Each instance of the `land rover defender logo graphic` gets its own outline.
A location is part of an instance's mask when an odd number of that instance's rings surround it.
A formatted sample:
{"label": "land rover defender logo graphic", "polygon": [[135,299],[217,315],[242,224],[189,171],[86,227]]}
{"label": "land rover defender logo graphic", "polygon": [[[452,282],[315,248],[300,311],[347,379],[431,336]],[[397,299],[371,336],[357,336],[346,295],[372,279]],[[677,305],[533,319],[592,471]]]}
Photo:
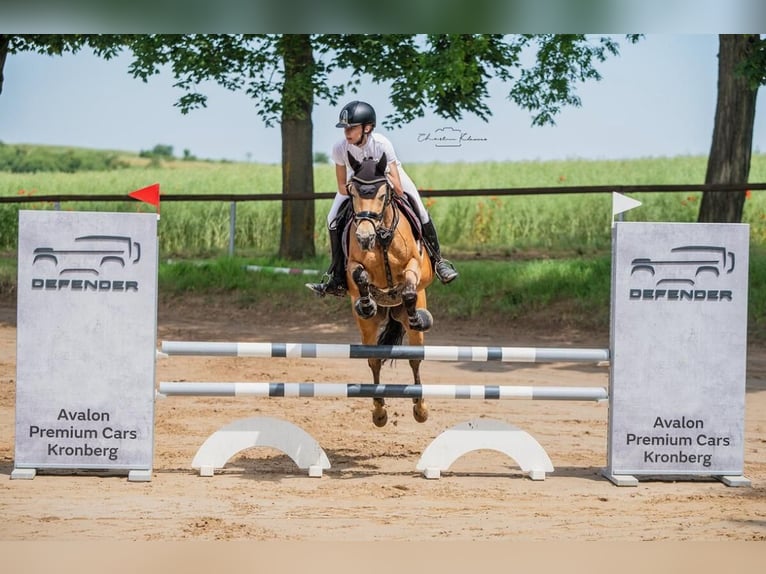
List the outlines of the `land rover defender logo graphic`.
{"label": "land rover defender logo graphic", "polygon": [[734,270],[735,260],[734,253],[718,246],[683,246],[670,249],[671,253],[678,254],[677,258],[666,260],[652,260],[648,258],[637,258],[632,261],[631,275],[642,272],[647,272],[657,278],[656,285],[671,283],[693,285],[701,274],[709,273],[717,277],[724,273],[730,273]]}
{"label": "land rover defender logo graphic", "polygon": [[[64,247],[58,248],[47,246],[41,246],[34,249],[32,255],[32,265],[38,275],[32,279],[32,290],[110,291],[138,291],[138,281],[122,278],[141,258],[141,245],[128,236],[110,235],[85,235],[74,238],[75,245],[71,248]],[[119,280],[114,279],[115,274],[122,276]]]}
{"label": "land rover defender logo graphic", "polygon": [[87,242],[91,244],[90,248],[78,249],[56,249],[49,247],[39,247],[34,250],[33,265],[39,261],[50,261],[59,268],[59,275],[71,273],[84,273],[99,275],[101,271],[110,264],[117,264],[124,268],[128,262],[135,264],[140,260],[140,243],[132,241],[130,237],[102,235],[89,235],[75,238],[74,242]]}
{"label": "land rover defender logo graphic", "polygon": [[732,301],[732,293],[731,289],[708,289],[710,282],[732,273],[735,267],[735,254],[723,246],[707,245],[685,245],[670,249],[670,257],[653,259],[640,257],[631,261],[631,282],[650,281],[653,289],[641,288],[630,288],[630,299],[681,301]]}

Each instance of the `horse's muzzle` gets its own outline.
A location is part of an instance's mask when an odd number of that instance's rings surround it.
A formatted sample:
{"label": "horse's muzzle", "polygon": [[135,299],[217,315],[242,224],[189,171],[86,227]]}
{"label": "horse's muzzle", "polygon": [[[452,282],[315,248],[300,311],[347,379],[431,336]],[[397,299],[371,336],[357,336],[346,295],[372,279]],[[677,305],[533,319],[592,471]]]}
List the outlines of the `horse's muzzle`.
{"label": "horse's muzzle", "polygon": [[374,224],[368,220],[363,220],[358,223],[355,235],[358,242],[362,250],[369,251],[375,249],[376,231]]}

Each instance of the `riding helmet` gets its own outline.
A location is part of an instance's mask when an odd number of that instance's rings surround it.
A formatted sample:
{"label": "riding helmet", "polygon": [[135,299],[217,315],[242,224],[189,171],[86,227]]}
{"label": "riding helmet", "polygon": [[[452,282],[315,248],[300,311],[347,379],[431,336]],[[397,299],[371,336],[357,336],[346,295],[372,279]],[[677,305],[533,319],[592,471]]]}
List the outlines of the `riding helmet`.
{"label": "riding helmet", "polygon": [[374,127],[376,123],[376,116],[375,111],[371,105],[362,101],[352,101],[342,108],[339,117],[339,121],[335,127],[342,128],[351,127],[363,124],[372,124]]}

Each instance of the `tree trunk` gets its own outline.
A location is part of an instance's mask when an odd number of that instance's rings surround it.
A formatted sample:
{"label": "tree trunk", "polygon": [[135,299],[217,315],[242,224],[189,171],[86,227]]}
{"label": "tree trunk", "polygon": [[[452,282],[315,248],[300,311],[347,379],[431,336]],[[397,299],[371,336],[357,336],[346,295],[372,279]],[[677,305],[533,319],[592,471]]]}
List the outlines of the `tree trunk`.
{"label": "tree trunk", "polygon": [[[759,35],[719,35],[718,95],[712,141],[705,180],[706,184],[739,184],[748,182],[750,166],[757,91],[738,69],[752,54],[759,39]],[[713,222],[736,223],[741,222],[746,192],[708,192],[703,194],[698,217],[698,222]]]}
{"label": "tree trunk", "polygon": [[[311,41],[308,35],[283,35],[281,40],[285,75],[282,97],[283,105],[281,130],[282,144],[282,193],[286,196],[293,194],[310,193],[314,191],[312,146],[313,129],[311,115],[313,104],[313,90],[311,79],[314,63]],[[282,201],[282,227],[279,253],[281,257],[296,260],[315,255],[314,235],[315,219],[315,206],[312,200]]]}
{"label": "tree trunk", "polygon": [[4,80],[4,76],[3,72],[5,63],[9,48],[10,40],[10,36],[0,34],[0,94],[2,94]]}

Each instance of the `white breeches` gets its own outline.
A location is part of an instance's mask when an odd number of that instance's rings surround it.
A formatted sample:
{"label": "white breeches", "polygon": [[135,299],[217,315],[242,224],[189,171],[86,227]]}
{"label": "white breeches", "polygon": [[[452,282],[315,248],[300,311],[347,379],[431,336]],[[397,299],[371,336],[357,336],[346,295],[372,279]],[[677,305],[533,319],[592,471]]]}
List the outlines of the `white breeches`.
{"label": "white breeches", "polygon": [[[415,185],[401,168],[399,172],[403,188],[417,214],[423,224],[429,223],[430,217]],[[334,229],[337,223],[335,221],[342,206],[350,197],[337,192],[327,217],[328,229]]]}

